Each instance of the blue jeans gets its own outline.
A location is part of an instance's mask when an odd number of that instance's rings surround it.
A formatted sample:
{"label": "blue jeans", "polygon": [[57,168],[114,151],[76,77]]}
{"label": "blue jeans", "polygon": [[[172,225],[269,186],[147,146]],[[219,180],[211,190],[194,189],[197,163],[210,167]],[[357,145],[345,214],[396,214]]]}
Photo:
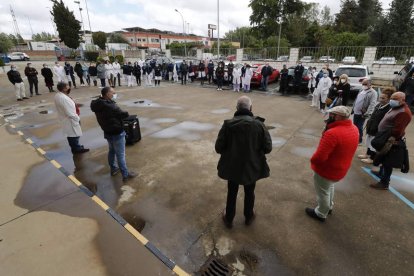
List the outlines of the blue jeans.
{"label": "blue jeans", "polygon": [[353,121],[354,125],[358,128],[359,132],[359,143],[362,143],[363,133],[363,127],[365,122],[365,118],[361,115],[354,114]]}
{"label": "blue jeans", "polygon": [[263,75],[261,83],[261,87],[263,90],[267,90],[269,76],[264,77]]}
{"label": "blue jeans", "polygon": [[[125,152],[125,138],[126,134],[127,133],[123,132],[121,134],[115,135],[106,135],[103,137],[107,140],[109,148],[108,157],[108,161],[111,171],[111,173],[115,171],[119,168],[121,172],[121,173],[124,178],[128,176],[128,169],[126,165]],[[117,164],[116,166],[115,159],[117,160]]]}
{"label": "blue jeans", "polygon": [[79,151],[81,149],[83,149],[83,146],[79,144],[79,140],[80,138],[79,136],[77,137],[67,137],[67,139],[73,153],[74,152]]}

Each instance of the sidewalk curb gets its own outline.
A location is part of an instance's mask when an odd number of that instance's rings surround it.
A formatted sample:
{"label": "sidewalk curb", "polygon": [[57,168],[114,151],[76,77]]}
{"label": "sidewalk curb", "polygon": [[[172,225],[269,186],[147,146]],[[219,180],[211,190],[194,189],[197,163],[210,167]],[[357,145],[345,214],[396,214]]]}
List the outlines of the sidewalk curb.
{"label": "sidewalk curb", "polygon": [[[67,171],[62,165],[55,160],[51,158],[48,154],[21,131],[17,130],[16,132],[24,141],[30,145],[47,160],[76,186],[93,201],[99,206],[119,224],[127,231],[146,248],[171,270],[175,273],[180,276],[188,276],[190,275],[177,265],[170,259],[165,255],[154,245],[132,226],[120,215],[116,211],[111,208],[103,201],[95,195],[85,186],[72,174]],[[5,125],[9,125],[12,129],[16,130],[16,126],[13,124],[0,113],[0,118],[3,118],[5,122]]]}

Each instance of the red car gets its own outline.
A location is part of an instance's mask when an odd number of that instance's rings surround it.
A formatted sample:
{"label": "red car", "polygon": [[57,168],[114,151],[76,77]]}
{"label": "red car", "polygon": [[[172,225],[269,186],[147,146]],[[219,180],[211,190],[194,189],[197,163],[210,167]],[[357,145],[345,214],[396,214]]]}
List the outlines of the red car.
{"label": "red car", "polygon": [[228,56],[227,56],[226,60],[231,61],[235,61],[236,59],[236,55],[230,55]]}
{"label": "red car", "polygon": [[[253,71],[253,76],[251,80],[251,85],[260,86],[261,84],[262,78],[261,71],[264,64],[255,64],[251,67]],[[280,73],[279,70],[273,68],[273,72],[272,73],[269,77],[268,83],[276,82],[278,81],[280,77]]]}

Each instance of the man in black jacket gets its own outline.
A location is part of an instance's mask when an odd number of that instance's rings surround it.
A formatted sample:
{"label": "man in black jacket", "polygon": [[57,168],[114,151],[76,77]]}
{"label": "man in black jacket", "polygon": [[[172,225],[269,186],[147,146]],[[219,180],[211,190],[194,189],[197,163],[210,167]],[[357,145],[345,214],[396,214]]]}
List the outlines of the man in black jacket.
{"label": "man in black jacket", "polygon": [[15,89],[16,97],[17,97],[17,101],[23,101],[23,99],[29,99],[26,97],[25,90],[25,86],[20,74],[17,70],[16,66],[15,65],[11,65],[11,69],[7,74],[9,81],[14,85]]}
{"label": "man in black jacket", "polygon": [[300,61],[295,68],[294,71],[294,84],[295,92],[298,93],[300,92],[300,87],[304,71],[304,67]]}
{"label": "man in black jacket", "polygon": [[262,67],[261,72],[262,77],[261,84],[261,88],[263,91],[267,91],[268,82],[269,78],[272,73],[273,69],[270,67],[268,63],[266,63],[265,66]]}
{"label": "man in black jacket", "polygon": [[[125,136],[126,134],[123,128],[123,119],[125,119],[129,116],[128,112],[124,111],[119,108],[114,100],[117,98],[113,88],[109,87],[104,87],[101,91],[101,97],[91,102],[91,109],[95,114],[98,122],[104,132],[104,138],[107,140],[109,148],[108,156],[108,160],[111,171],[111,175],[113,176],[121,172],[124,182],[128,181],[128,180],[137,176],[137,174],[128,170],[125,158]],[[115,159],[118,161],[116,166]]]}
{"label": "man in black jacket", "polygon": [[227,72],[228,78],[227,78],[228,80],[229,86],[233,84],[233,75],[234,65],[232,61],[230,60],[229,64],[227,66]]}
{"label": "man in black jacket", "polygon": [[214,68],[214,64],[212,60],[210,60],[207,66],[208,70],[208,80],[209,84],[213,81],[215,80],[213,80]]}
{"label": "man in black jacket", "polygon": [[406,78],[406,79],[402,84],[400,88],[400,90],[404,92],[406,95],[406,102],[409,107],[411,107],[414,102],[414,74],[413,72],[412,76]]}
{"label": "man in black jacket", "polygon": [[237,110],[233,118],[229,120],[225,120],[216,140],[215,149],[221,156],[218,165],[218,174],[220,178],[228,181],[228,189],[226,210],[222,217],[226,227],[231,228],[235,213],[237,196],[239,185],[243,185],[245,191],[244,208],[245,224],[250,225],[255,218],[254,207],[255,196],[254,191],[257,180],[268,177],[270,172],[265,155],[271,152],[272,148],[272,141],[268,131],[263,123],[263,119],[259,117],[254,117],[252,110],[252,103],[250,98],[246,96],[241,96],[237,102]]}
{"label": "man in black jacket", "polygon": [[31,63],[28,63],[25,69],[25,74],[27,78],[29,83],[30,95],[32,98],[33,94],[33,87],[34,85],[36,95],[42,95],[39,93],[38,86],[38,76],[37,78],[38,73],[36,69],[33,67]]}
{"label": "man in black jacket", "polygon": [[186,85],[187,80],[188,66],[185,60],[184,59],[180,66],[181,78],[181,84],[184,85],[184,84]]}
{"label": "man in black jacket", "polygon": [[281,80],[280,83],[279,92],[283,94],[287,93],[288,83],[289,74],[287,73],[289,72],[286,65],[283,65],[283,69],[280,72],[280,76]]}

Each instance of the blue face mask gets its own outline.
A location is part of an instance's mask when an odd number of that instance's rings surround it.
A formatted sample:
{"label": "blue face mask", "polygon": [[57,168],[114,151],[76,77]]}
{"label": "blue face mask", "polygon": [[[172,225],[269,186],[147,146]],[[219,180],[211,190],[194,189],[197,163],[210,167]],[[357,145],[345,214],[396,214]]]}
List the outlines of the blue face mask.
{"label": "blue face mask", "polygon": [[391,108],[399,107],[400,106],[400,102],[396,100],[390,100],[389,105],[390,103]]}

